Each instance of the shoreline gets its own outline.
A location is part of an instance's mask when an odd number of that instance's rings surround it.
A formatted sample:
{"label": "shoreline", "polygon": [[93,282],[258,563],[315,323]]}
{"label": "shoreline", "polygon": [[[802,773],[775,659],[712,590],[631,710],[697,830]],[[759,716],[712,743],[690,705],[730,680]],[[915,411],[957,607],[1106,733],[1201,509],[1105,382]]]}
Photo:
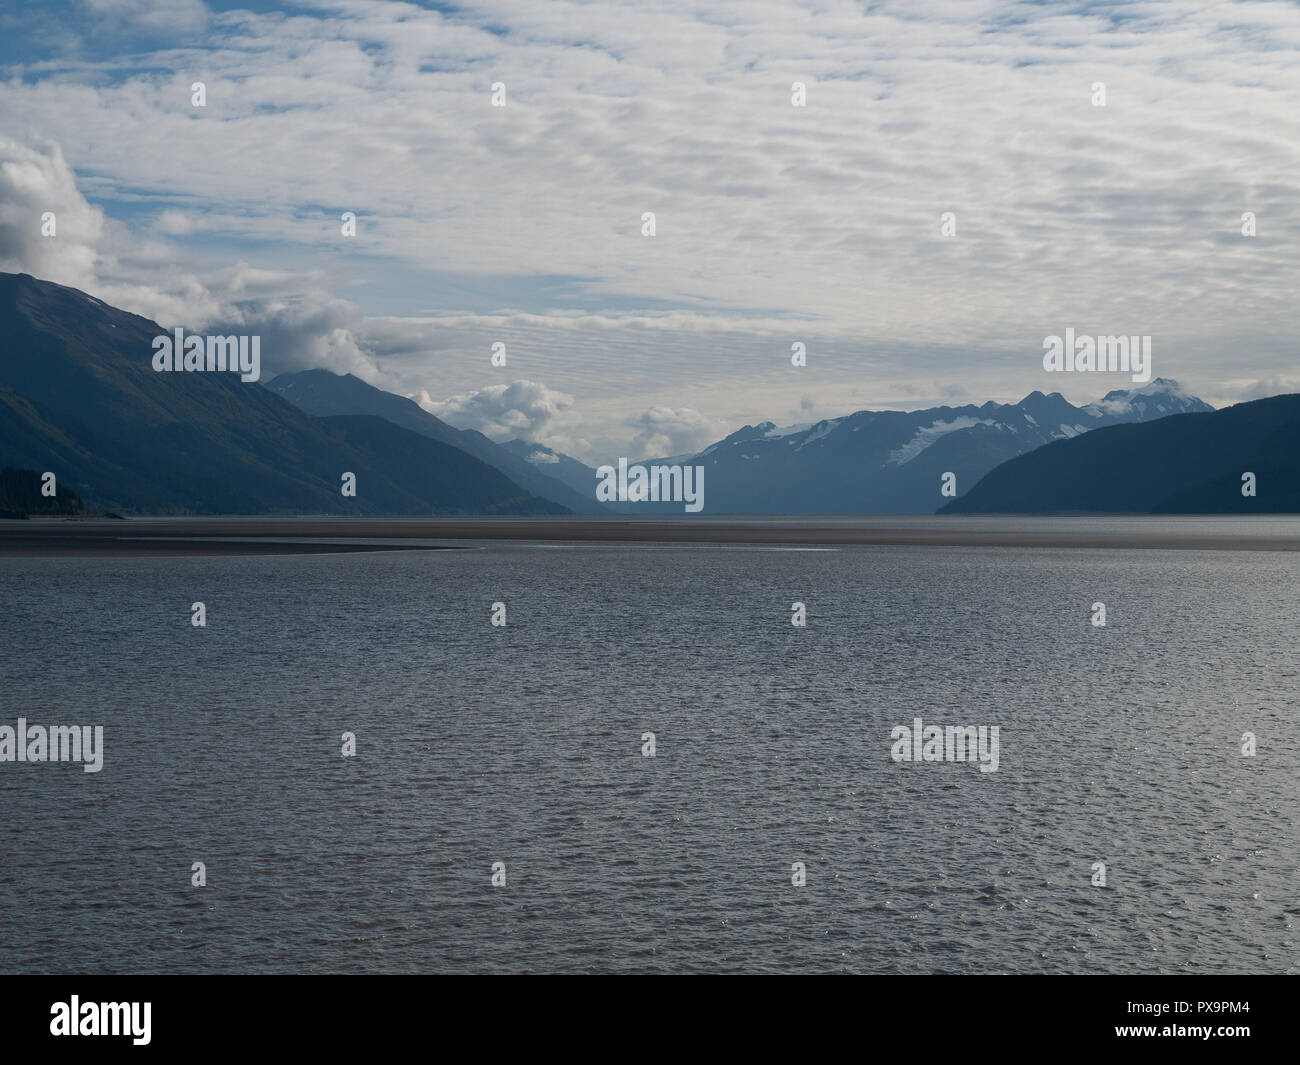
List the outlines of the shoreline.
{"label": "shoreline", "polygon": [[[1204,522],[1222,516],[1205,516],[1200,527],[1176,528],[1177,518],[1133,516],[1108,519],[1131,524],[1125,530],[1090,528],[1083,518],[1035,518],[1030,528],[1025,517],[949,518],[930,516],[879,517],[820,519],[698,519],[556,518],[319,519],[203,518],[167,519],[37,519],[0,523],[0,557],[195,556],[301,554],[407,550],[444,550],[470,546],[460,541],[759,545],[782,546],[899,546],[1186,550],[1300,551],[1300,522],[1291,529],[1236,530],[1230,534],[1204,529]],[[1233,516],[1223,520],[1242,522],[1254,520]]]}

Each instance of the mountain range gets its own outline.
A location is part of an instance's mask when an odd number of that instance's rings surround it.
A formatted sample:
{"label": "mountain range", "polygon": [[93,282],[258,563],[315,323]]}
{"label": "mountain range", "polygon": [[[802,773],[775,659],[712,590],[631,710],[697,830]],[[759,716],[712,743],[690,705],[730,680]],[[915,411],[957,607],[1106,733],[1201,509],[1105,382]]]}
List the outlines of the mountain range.
{"label": "mountain range", "polygon": [[1112,426],[1072,439],[1058,441],[1011,460],[989,473],[967,494],[948,503],[940,513],[1049,513],[1082,512],[1191,514],[1300,513],[1300,394],[1289,394],[1243,403],[1212,412],[1176,415],[1148,423]]}
{"label": "mountain range", "polygon": [[423,409],[413,400],[378,389],[350,374],[338,375],[322,368],[279,375],[265,384],[267,388],[309,414],[319,417],[350,415],[370,415],[461,450],[498,470],[533,495],[558,503],[575,513],[593,515],[604,511],[594,498],[594,474],[578,489],[562,480],[548,476],[543,468],[529,461],[510,445],[498,445],[476,430],[454,428]]}
{"label": "mountain range", "polygon": [[[637,460],[643,465],[694,464],[706,467],[706,514],[818,514],[933,513],[945,501],[939,491],[941,474],[956,473],[959,496],[1001,463],[1051,442],[1118,424],[1154,421],[1177,413],[1208,412],[1214,408],[1181,390],[1176,381],[1158,378],[1139,390],[1113,390],[1095,402],[1078,408],[1056,393],[1032,392],[1016,404],[929,408],[912,412],[862,411],[844,417],[784,428],[768,422],[742,428],[695,454]],[[596,481],[596,469],[536,442],[514,440],[500,445],[578,491],[590,492]],[[608,503],[608,510],[623,514],[682,513],[681,504]]]}
{"label": "mountain range", "polygon": [[1178,413],[1211,411],[1212,407],[1182,391],[1176,382],[1158,378],[1140,390],[1117,390],[1086,406],[1076,407],[1058,393],[1032,392],[1017,403],[935,407],[911,412],[867,411],[782,429],[767,421],[740,429],[684,461],[705,467],[707,514],[873,514],[934,513],[945,500],[940,493],[941,475],[954,472],[959,496],[1001,463],[1047,444],[1122,423],[1150,421]]}
{"label": "mountain range", "polygon": [[593,497],[596,480],[596,469],[576,459],[536,442],[515,439],[500,445],[545,473],[550,477],[589,497]]}
{"label": "mountain range", "polygon": [[[7,466],[57,473],[57,483],[74,491],[90,509],[152,513],[563,514],[568,508],[529,493],[498,470],[463,450],[370,414],[313,418],[260,384],[227,372],[158,373],[152,367],[153,339],[167,332],[154,322],[114,308],[83,292],[26,275],[0,273],[0,460]],[[342,495],[344,473],[355,474],[356,496]]]}
{"label": "mountain range", "polygon": [[[477,431],[450,426],[409,399],[322,369],[280,375],[267,383],[245,382],[230,372],[154,372],[151,344],[165,329],[71,288],[20,274],[0,274],[0,464],[14,468],[26,499],[33,471],[54,471],[69,502],[27,506],[28,512],[119,511],[125,513],[505,515],[683,512],[681,504],[598,504],[595,468],[534,441],[495,442]],[[705,515],[763,515],[1016,512],[1299,512],[1300,396],[1279,396],[1216,411],[1169,380],[1157,379],[1141,389],[1114,391],[1080,408],[1057,393],[1032,392],[1017,403],[934,407],[912,412],[867,411],[782,429],[770,421],[743,427],[693,455],[640,462],[705,467]],[[955,474],[958,499],[940,495],[941,477]],[[1257,495],[1241,495],[1243,472],[1257,475]],[[355,474],[356,496],[341,494],[343,474]]]}

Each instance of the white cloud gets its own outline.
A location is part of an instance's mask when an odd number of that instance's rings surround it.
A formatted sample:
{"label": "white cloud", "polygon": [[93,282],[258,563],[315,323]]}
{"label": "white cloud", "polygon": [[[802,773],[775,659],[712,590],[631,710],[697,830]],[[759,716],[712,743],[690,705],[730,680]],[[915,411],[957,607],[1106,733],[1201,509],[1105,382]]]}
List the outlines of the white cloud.
{"label": "white cloud", "polygon": [[[1099,9],[1011,2],[755,2],[729,5],[469,1],[446,13],[409,4],[327,0],[288,12],[216,11],[152,0],[89,0],[96,20],[66,27],[66,48],[0,72],[1,157],[0,254],[6,266],[74,284],[165,322],[250,321],[269,331],[283,370],[316,361],[435,404],[466,403],[468,414],[578,445],[576,408],[540,420],[467,400],[503,386],[486,358],[492,340],[508,342],[511,372],[578,399],[584,436],[598,452],[658,440],[683,451],[698,426],[641,420],[649,409],[692,410],[724,431],[746,421],[802,422],[862,408],[1014,398],[1060,386],[1075,403],[1096,400],[1093,382],[1044,382],[1040,342],[1047,333],[1152,334],[1155,369],[1215,403],[1291,372],[1295,288],[1300,277],[1300,11],[1292,5],[1112,5]],[[159,34],[164,45],[99,51],[96,40],[111,28]],[[58,244],[38,242],[40,204],[60,202]],[[394,317],[394,290],[417,292],[436,274],[438,291]],[[791,341],[808,343],[808,367],[789,367]],[[339,235],[341,211],[358,212],[357,237]],[[957,237],[939,236],[940,212],[956,212]],[[793,80],[807,83],[808,107],[789,106]],[[208,107],[190,106],[192,81],[207,82]],[[490,84],[505,81],[509,106],[490,107]],[[658,236],[638,235],[645,210],[657,213]],[[1258,215],[1258,237],[1239,234],[1244,210]],[[1107,83],[1107,107],[1091,106],[1092,82]]]}
{"label": "white cloud", "polygon": [[426,393],[420,399],[421,405],[440,418],[459,428],[473,428],[498,441],[513,439],[537,440],[573,402],[572,397],[531,380],[519,380],[509,384],[495,385],[440,401],[430,399]]}
{"label": "white cloud", "polygon": [[171,236],[182,236],[194,232],[196,228],[194,219],[180,211],[169,209],[162,211],[152,227],[159,232]]}
{"label": "white cloud", "polygon": [[142,30],[170,33],[201,30],[207,25],[208,12],[201,0],[81,0],[91,14],[98,17],[98,25],[121,30]]}
{"label": "white cloud", "polygon": [[638,431],[630,444],[631,458],[649,458],[668,457],[701,450],[726,432],[723,427],[697,410],[685,407],[677,408],[657,406],[646,409],[627,423]]}
{"label": "white cloud", "polygon": [[1235,402],[1242,402],[1282,394],[1292,394],[1300,392],[1300,376],[1290,375],[1274,375],[1269,377],[1252,381],[1236,382],[1230,387],[1229,392]]}
{"label": "white cloud", "polygon": [[[104,233],[104,212],[88,203],[78,190],[75,178],[57,145],[51,145],[44,152],[0,137],[0,271],[23,272],[73,286],[86,287],[94,282],[99,254],[97,247]],[[47,214],[52,214],[53,235],[44,235]]]}

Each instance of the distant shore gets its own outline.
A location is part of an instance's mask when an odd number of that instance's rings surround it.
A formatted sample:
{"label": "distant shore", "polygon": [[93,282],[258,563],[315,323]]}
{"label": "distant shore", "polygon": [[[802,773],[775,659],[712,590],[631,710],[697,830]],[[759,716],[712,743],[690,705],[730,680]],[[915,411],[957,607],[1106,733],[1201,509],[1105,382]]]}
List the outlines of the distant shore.
{"label": "distant shore", "polygon": [[1300,521],[1294,517],[1250,519],[1114,517],[906,517],[658,519],[595,518],[437,519],[235,518],[36,520],[0,522],[0,556],[171,556],[320,553],[401,550],[433,550],[469,546],[465,541],[727,544],[806,546],[890,545],[898,546],[1208,550],[1300,550]]}

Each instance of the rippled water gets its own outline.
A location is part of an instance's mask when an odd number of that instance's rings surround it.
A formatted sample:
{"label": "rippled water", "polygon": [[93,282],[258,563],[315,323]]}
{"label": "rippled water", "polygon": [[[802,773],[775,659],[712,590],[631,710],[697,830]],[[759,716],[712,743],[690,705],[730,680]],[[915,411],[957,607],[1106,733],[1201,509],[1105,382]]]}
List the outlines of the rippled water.
{"label": "rippled water", "polygon": [[[1290,972],[1297,970],[1300,571],[1293,553],[863,547],[819,551],[715,546],[494,545],[433,552],[233,558],[0,559],[0,723],[104,724],[106,754],[101,774],[64,764],[0,764],[0,971]],[[892,762],[890,729],[920,716],[928,723],[1000,726],[1000,769]],[[507,628],[488,624],[493,601],[507,603]],[[807,629],[790,625],[792,601],[807,603]],[[356,733],[358,757],[340,757],[342,732]],[[206,602],[207,628],[189,624],[194,600]],[[1107,627],[1088,623],[1093,601],[1106,602]],[[208,886],[189,885],[194,861],[206,863]],[[1240,754],[1243,732],[1258,735],[1258,756]],[[656,732],[656,757],[641,756],[643,732]],[[1091,886],[1096,861],[1107,863],[1107,887]],[[496,861],[506,863],[506,887],[489,883]],[[796,861],[807,863],[807,886],[790,882]]]}

